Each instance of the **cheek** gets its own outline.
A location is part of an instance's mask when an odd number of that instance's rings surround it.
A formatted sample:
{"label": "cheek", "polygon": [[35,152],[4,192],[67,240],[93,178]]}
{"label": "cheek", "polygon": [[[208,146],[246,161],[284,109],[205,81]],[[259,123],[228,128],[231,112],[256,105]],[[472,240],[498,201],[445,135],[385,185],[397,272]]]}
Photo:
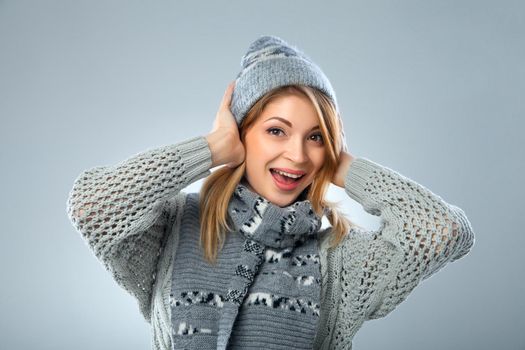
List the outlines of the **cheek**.
{"label": "cheek", "polygon": [[246,171],[249,177],[253,179],[261,176],[261,171],[266,165],[268,161],[267,148],[264,147],[263,143],[255,140],[250,140],[252,141],[245,145],[246,155],[245,154]]}
{"label": "cheek", "polygon": [[324,150],[320,151],[321,150],[315,150],[317,151],[313,152],[311,157],[312,161],[313,162],[316,169],[320,169],[323,165],[326,159]]}
{"label": "cheek", "polygon": [[251,165],[252,166],[258,163],[258,159],[260,158],[260,148],[252,143],[247,145],[246,144],[245,151],[246,149],[245,159],[247,166]]}
{"label": "cheek", "polygon": [[246,158],[250,159],[252,163],[263,163],[268,161],[275,156],[275,145],[269,142],[264,142],[266,141],[262,138],[258,139],[253,139],[246,147]]}

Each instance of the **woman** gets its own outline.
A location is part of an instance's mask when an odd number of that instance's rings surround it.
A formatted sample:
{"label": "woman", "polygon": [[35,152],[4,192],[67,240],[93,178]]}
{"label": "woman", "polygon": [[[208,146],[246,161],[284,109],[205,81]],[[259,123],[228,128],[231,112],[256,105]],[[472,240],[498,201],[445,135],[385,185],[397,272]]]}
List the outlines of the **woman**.
{"label": "woman", "polygon": [[[445,265],[466,255],[474,243],[474,234],[465,213],[414,181],[368,159],[351,155],[348,151],[334,91],[325,75],[303,52],[275,36],[262,36],[252,43],[241,61],[241,71],[225,92],[211,132],[207,135],[140,153],[114,166],[101,166],[86,170],[76,179],[66,204],[69,218],[116,281],[137,299],[143,316],[152,325],[154,349],[351,349],[354,336],[364,321],[385,316],[401,303],[420,281],[432,275]],[[351,223],[324,197],[330,183],[342,188],[369,213],[381,216],[382,226],[372,233]],[[185,194],[181,189],[204,176],[205,181],[200,193]],[[321,230],[322,217],[326,218],[331,225]],[[222,166],[211,174],[209,169]]]}

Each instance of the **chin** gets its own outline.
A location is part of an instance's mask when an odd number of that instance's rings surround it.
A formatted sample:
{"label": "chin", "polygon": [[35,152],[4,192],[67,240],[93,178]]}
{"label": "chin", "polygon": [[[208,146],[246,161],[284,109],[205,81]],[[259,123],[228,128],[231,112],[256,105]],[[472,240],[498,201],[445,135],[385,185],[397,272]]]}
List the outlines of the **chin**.
{"label": "chin", "polygon": [[310,186],[308,186],[292,198],[287,199],[282,195],[276,194],[275,200],[270,200],[273,204],[277,205],[280,207],[286,207],[291,205],[297,201],[303,201],[307,199],[308,192],[310,188]]}
{"label": "chin", "polygon": [[295,202],[294,200],[292,201],[277,203],[273,203],[275,204],[282,208],[285,207],[286,207],[294,203]]}

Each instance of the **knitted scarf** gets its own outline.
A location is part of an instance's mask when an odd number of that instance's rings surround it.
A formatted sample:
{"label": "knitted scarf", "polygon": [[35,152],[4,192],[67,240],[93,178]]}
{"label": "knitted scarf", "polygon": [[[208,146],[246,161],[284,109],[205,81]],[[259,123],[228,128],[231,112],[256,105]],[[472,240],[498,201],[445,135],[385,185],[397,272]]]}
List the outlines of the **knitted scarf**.
{"label": "knitted scarf", "polygon": [[216,265],[205,262],[199,242],[200,233],[198,193],[188,194],[181,225],[177,250],[174,258],[170,301],[172,329],[173,349],[239,349],[252,348],[293,349],[312,349],[319,319],[321,283],[318,240],[321,218],[315,214],[310,202],[299,197],[296,202],[286,207],[279,207],[253,192],[242,183],[238,183],[227,209],[234,229],[226,234],[224,245],[218,254]]}

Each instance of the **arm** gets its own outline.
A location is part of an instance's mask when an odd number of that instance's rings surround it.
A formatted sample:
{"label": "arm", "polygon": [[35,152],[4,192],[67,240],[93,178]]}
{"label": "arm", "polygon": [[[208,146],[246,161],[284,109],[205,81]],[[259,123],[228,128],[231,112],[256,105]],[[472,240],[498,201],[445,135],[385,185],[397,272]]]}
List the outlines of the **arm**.
{"label": "arm", "polygon": [[191,183],[210,174],[211,154],[206,138],[196,137],[186,141],[153,149],[136,155],[114,166],[99,166],[86,170],[75,180],[67,201],[67,214],[73,225],[80,233],[96,256],[113,276],[117,283],[137,299],[142,313],[148,321],[150,317],[150,303],[157,265],[168,231],[172,224],[182,212],[185,194],[180,190]]}
{"label": "arm", "polygon": [[[360,291],[359,300],[364,309],[354,311],[362,312],[367,320],[385,316],[404,300],[420,281],[430,277],[448,263],[456,260],[467,254],[474,244],[474,234],[465,213],[458,207],[447,203],[440,197],[416,182],[388,168],[384,167],[365,158],[356,158],[351,162],[344,180],[345,192],[352,198],[362,204],[365,211],[382,219],[381,227],[377,231],[371,232],[356,231],[348,236],[341,246],[342,252],[342,277],[349,281],[357,276],[351,284]],[[346,300],[350,304],[356,300]],[[345,289],[344,282],[341,288]]]}

